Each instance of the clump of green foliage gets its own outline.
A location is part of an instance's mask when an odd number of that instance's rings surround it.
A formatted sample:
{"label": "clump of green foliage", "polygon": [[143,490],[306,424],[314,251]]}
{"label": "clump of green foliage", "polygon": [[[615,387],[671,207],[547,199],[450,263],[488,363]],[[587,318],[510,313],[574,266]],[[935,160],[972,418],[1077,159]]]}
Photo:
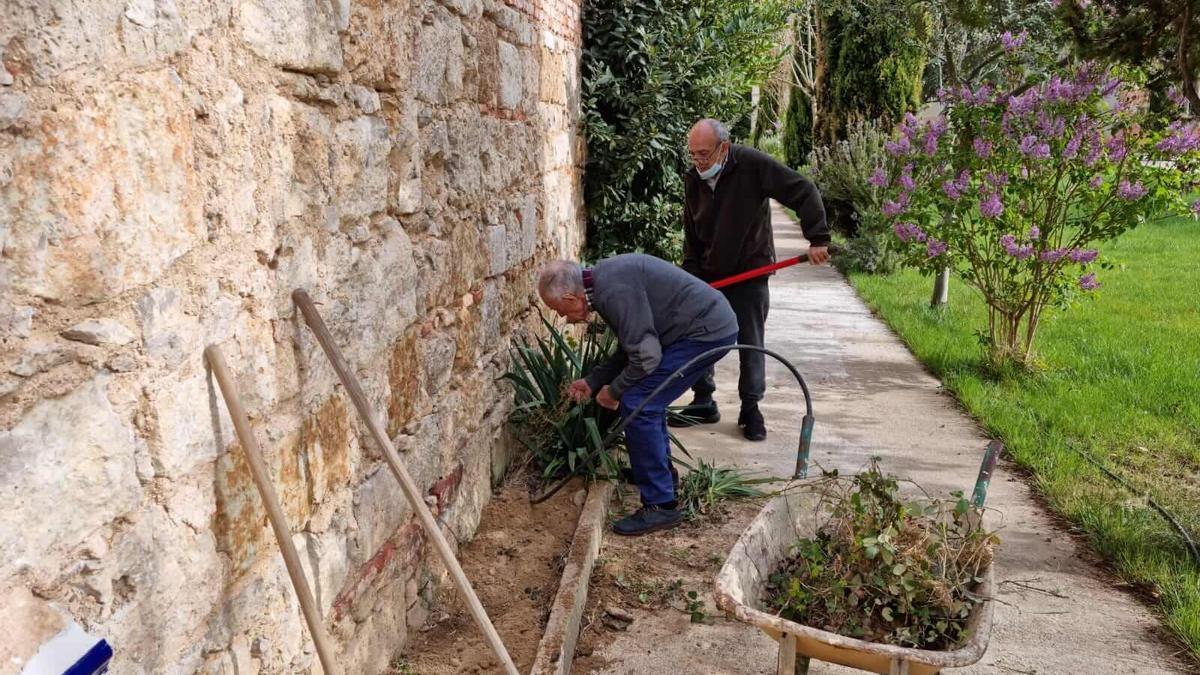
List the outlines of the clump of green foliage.
{"label": "clump of green foliage", "polygon": [[821,484],[824,511],[830,516],[813,537],[802,539],[795,545],[795,553],[769,578],[766,602],[784,618],[809,626],[869,641],[925,649],[950,649],[968,639],[968,617],[984,599],[972,592],[989,567],[998,537],[982,528],[979,511],[957,492],[954,500],[903,500],[896,478],[884,475],[873,460],[867,470],[850,479],[831,476]]}
{"label": "clump of green foliage", "polygon": [[[593,399],[582,403],[573,402],[563,394],[571,382],[582,377],[611,356],[618,346],[613,335],[608,329],[588,329],[578,341],[542,318],[547,334],[530,341],[524,340],[513,347],[510,369],[503,377],[514,387],[514,407],[509,416],[509,423],[515,431],[514,435],[530,452],[545,479],[576,473],[592,476],[600,469],[611,475],[618,473],[620,466],[616,454],[603,448],[603,436],[616,421],[617,414],[601,407]],[[593,453],[599,453],[600,462],[584,463],[583,459]]]}
{"label": "clump of green foliage", "polygon": [[813,148],[812,102],[800,88],[792,86],[788,106],[784,115],[782,134],[784,161],[788,166],[798,169],[803,166]]}
{"label": "clump of green foliage", "polygon": [[763,496],[765,494],[754,486],[764,480],[751,478],[736,468],[719,466],[698,459],[696,464],[680,481],[676,496],[681,511],[687,520],[696,520],[717,511],[723,502]]}
{"label": "clump of green foliage", "polygon": [[845,272],[864,272],[874,274],[891,274],[901,262],[899,246],[890,222],[882,215],[881,210],[885,189],[872,181],[872,174],[881,168],[891,172],[897,163],[884,150],[889,137],[888,127],[876,121],[854,121],[847,125],[845,138],[830,145],[817,147],[808,157],[812,167],[810,175],[820,189],[827,207],[831,212],[831,226],[847,237],[846,245],[833,262]]}

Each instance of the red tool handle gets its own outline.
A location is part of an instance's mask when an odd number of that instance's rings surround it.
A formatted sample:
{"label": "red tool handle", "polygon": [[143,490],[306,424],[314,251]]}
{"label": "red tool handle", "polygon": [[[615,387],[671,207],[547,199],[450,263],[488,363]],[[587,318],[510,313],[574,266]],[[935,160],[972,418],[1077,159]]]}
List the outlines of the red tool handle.
{"label": "red tool handle", "polygon": [[777,270],[804,262],[807,262],[808,258],[807,254],[798,256],[743,272],[717,281],[711,282],[710,286],[717,289],[732,285],[754,278],[768,274]]}

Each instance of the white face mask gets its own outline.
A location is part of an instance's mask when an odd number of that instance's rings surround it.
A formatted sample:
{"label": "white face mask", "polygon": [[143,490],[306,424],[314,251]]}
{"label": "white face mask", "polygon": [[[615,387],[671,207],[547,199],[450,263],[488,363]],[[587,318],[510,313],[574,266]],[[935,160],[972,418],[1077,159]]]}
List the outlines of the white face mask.
{"label": "white face mask", "polygon": [[705,180],[713,178],[720,172],[723,167],[723,162],[716,162],[707,169],[703,171],[698,172],[700,177]]}

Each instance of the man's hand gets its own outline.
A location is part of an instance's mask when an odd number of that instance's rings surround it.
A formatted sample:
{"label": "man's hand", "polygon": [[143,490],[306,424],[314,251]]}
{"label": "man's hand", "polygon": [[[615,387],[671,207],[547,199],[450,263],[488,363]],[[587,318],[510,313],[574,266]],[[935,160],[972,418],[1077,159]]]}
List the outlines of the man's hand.
{"label": "man's hand", "polygon": [[590,386],[585,379],[578,379],[570,384],[566,391],[566,395],[575,402],[581,402],[591,397],[592,391]]}
{"label": "man's hand", "polygon": [[596,397],[596,402],[603,407],[612,410],[616,410],[619,404],[618,400],[613,398],[610,391],[609,386],[605,385],[599,392]]}
{"label": "man's hand", "polygon": [[828,247],[824,246],[811,246],[808,251],[808,260],[811,265],[821,265],[827,262],[829,259]]}

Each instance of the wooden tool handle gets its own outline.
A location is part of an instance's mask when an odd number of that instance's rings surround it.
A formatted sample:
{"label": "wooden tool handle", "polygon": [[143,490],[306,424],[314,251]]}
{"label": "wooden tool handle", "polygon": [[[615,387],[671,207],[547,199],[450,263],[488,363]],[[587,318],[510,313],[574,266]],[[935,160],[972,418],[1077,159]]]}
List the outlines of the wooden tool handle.
{"label": "wooden tool handle", "polygon": [[508,675],[518,675],[518,671],[433,516],[425,503],[422,495],[404,468],[391,441],[376,418],[359,383],[350,370],[307,292],[297,288],[291,296],[326,354],[370,434],[381,449],[392,472],[400,484],[402,490],[434,545],[439,556],[447,568],[455,585],[468,605],[469,610]]}
{"label": "wooden tool handle", "polygon": [[334,657],[335,652],[310,589],[293,542],[291,532],[274,490],[273,484],[241,402],[240,396],[232,379],[229,374],[221,352],[215,344],[205,348],[205,354],[227,405],[237,436],[246,455],[252,476],[266,508],[268,517],[273,530],[324,671],[329,675],[341,675],[342,671]]}

